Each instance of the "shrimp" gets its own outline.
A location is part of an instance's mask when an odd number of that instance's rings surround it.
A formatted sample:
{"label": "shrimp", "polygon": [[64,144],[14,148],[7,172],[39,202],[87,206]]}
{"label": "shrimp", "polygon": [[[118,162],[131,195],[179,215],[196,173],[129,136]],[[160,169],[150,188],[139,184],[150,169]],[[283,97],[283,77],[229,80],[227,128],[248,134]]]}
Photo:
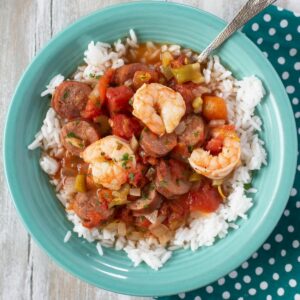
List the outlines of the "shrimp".
{"label": "shrimp", "polygon": [[149,84],[145,84],[137,90],[133,98],[133,115],[139,119],[154,133],[160,136],[166,132],[168,133],[172,133],[179,123],[182,117],[184,116],[186,109],[185,103],[180,93],[176,92],[170,88],[157,83],[153,83]]}
{"label": "shrimp", "polygon": [[219,180],[224,178],[233,171],[235,167],[239,165],[240,161],[241,151],[240,141],[237,134],[232,126],[225,125],[217,128],[214,128],[211,133],[213,138],[221,138],[223,142],[221,152],[217,155],[211,155],[210,152],[202,148],[194,149],[189,159],[189,162],[192,168],[198,173],[204,176],[214,180]]}
{"label": "shrimp", "polygon": [[91,144],[83,151],[82,156],[85,162],[89,163],[94,182],[99,185],[112,190],[119,190],[123,184],[127,181],[128,175],[127,169],[136,166],[136,161],[134,153],[128,142],[116,136],[111,135],[103,138]]}

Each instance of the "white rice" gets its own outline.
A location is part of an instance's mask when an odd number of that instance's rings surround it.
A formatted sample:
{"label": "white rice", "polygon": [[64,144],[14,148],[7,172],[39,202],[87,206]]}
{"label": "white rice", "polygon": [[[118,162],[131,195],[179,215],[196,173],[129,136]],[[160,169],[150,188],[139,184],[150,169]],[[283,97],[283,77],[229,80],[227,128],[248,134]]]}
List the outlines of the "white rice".
{"label": "white rice", "polygon": [[67,243],[70,239],[72,235],[71,231],[68,231],[65,236],[64,239],[64,243]]}
{"label": "white rice", "polygon": [[[262,120],[255,114],[255,110],[264,96],[265,92],[261,81],[253,75],[240,80],[235,79],[230,71],[221,64],[218,56],[208,58],[207,67],[203,70],[205,85],[201,87],[201,93],[215,91],[217,95],[224,98],[227,104],[229,119],[230,123],[235,124],[240,137],[241,145],[241,164],[234,172],[233,176],[228,180],[226,188],[230,192],[226,202],[220,206],[216,212],[192,219],[188,226],[179,228],[176,232],[174,238],[166,248],[160,245],[156,239],[152,237],[137,242],[129,240],[122,236],[115,230],[108,230],[88,229],[83,226],[79,217],[72,211],[67,211],[67,217],[74,225],[73,231],[79,236],[90,242],[97,241],[96,247],[100,256],[104,255],[103,247],[113,247],[116,251],[124,250],[135,266],[143,262],[155,270],[161,268],[172,255],[172,251],[182,248],[190,248],[193,252],[199,248],[213,245],[218,239],[223,238],[228,234],[229,230],[238,229],[236,222],[239,218],[247,219],[247,212],[254,204],[249,194],[258,192],[254,187],[246,191],[243,185],[251,183],[251,171],[260,169],[262,165],[266,163],[266,154],[263,141],[259,139],[257,132],[261,131]],[[85,66],[80,66],[74,76],[75,80],[83,81],[102,75],[108,67],[116,68],[124,64],[123,55],[129,50],[134,52],[137,45],[137,38],[134,30],[129,30],[129,36],[123,44],[121,40],[116,41],[113,46],[105,43],[91,41],[84,53]],[[41,147],[43,150],[50,151],[50,156],[42,155],[40,162],[42,169],[49,174],[54,174],[58,167],[57,158],[61,157],[64,151],[59,138],[60,122],[53,109],[49,108],[41,129],[36,135],[34,141],[27,147],[31,150]],[[57,196],[64,205],[75,195],[74,178],[68,178],[64,184],[55,179],[50,182],[56,186]],[[61,74],[52,79],[43,95],[52,94],[59,83],[64,79]],[[161,52],[170,51],[174,56],[179,55],[182,50],[179,45],[162,45]],[[152,223],[155,223],[157,218],[157,210],[145,217]],[[68,241],[71,236],[69,231],[65,237],[64,242]],[[192,55],[191,49],[183,49],[186,54]],[[147,48],[153,47],[153,43],[147,42]]]}

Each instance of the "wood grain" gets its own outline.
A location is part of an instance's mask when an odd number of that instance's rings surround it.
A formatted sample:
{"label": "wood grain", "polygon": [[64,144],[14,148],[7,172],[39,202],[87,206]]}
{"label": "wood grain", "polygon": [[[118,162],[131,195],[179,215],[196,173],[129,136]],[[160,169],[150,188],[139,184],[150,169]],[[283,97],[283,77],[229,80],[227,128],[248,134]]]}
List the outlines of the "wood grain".
{"label": "wood grain", "polygon": [[[0,187],[1,191],[0,200],[0,245],[1,249],[0,262],[0,299],[24,300],[73,299],[137,300],[142,298],[119,295],[93,287],[73,277],[52,262],[36,245],[27,233],[20,220],[12,203],[3,173],[3,166],[1,161],[0,168]],[[71,0],[0,0],[0,78],[1,82],[0,97],[0,132],[3,133],[4,123],[8,106],[17,82],[25,68],[40,49],[57,33],[80,17],[105,6],[125,2],[121,0]],[[230,20],[245,0],[217,0],[213,1],[203,0],[168,0],[195,6],[215,14],[226,20]],[[300,12],[299,0],[282,0],[277,3],[283,7]],[[1,149],[3,142],[1,137]]]}

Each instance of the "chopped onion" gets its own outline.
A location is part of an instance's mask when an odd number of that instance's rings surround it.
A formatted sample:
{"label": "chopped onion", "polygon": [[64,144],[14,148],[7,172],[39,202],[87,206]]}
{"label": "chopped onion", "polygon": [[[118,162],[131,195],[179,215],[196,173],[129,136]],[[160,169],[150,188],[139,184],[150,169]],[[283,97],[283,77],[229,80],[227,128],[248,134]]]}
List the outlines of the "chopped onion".
{"label": "chopped onion", "polygon": [[211,120],[208,125],[210,127],[216,127],[221,126],[225,124],[225,120]]}
{"label": "chopped onion", "polygon": [[158,210],[154,210],[152,213],[145,215],[144,215],[147,220],[148,220],[153,224],[155,224],[157,222]]}
{"label": "chopped onion", "polygon": [[151,233],[159,239],[160,244],[164,245],[172,238],[172,234],[168,227],[162,224],[158,224],[156,225],[151,225],[149,228]]}
{"label": "chopped onion", "polygon": [[130,195],[133,196],[137,196],[135,197],[141,196],[141,189],[139,188],[131,188],[129,192]]}
{"label": "chopped onion", "polygon": [[126,224],[122,222],[120,222],[119,221],[117,230],[119,235],[121,236],[125,236],[126,234]]}
{"label": "chopped onion", "polygon": [[133,135],[130,141],[130,145],[133,151],[135,152],[137,149],[139,145],[139,144],[135,136]]}
{"label": "chopped onion", "polygon": [[150,167],[146,173],[145,175],[150,181],[154,179],[155,171],[156,170],[152,167]]}
{"label": "chopped onion", "polygon": [[133,84],[133,80],[131,79],[129,79],[125,81],[124,84],[124,85],[129,87],[130,86]]}

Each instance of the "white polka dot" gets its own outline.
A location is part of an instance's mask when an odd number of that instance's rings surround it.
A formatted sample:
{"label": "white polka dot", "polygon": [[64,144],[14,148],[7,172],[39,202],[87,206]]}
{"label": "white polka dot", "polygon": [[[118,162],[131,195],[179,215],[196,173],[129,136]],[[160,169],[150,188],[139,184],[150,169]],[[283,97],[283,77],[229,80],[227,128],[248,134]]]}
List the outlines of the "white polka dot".
{"label": "white polka dot", "polygon": [[291,41],[292,39],[292,35],[291,34],[287,34],[285,37],[286,41]]}
{"label": "white polka dot", "polygon": [[285,291],[284,290],[283,288],[278,288],[277,293],[279,296],[283,296]]}
{"label": "white polka dot", "polygon": [[275,237],[275,241],[279,243],[282,242],[283,238],[284,237],[280,234],[277,234]]}
{"label": "white polka dot", "polygon": [[220,285],[223,285],[225,282],[225,278],[220,278],[218,281],[219,286]]}
{"label": "white polka dot", "polygon": [[249,265],[249,264],[246,260],[241,266],[243,269],[247,269]]}
{"label": "white polka dot", "polygon": [[294,188],[292,188],[290,194],[290,196],[296,196],[297,192],[298,191]]}
{"label": "white polka dot", "polygon": [[300,262],[300,256],[298,256],[297,261]]}
{"label": "white polka dot", "polygon": [[269,31],[268,31],[270,36],[273,36],[276,32],[275,28],[270,28]]}
{"label": "white polka dot", "polygon": [[201,300],[203,299],[199,296],[197,296],[193,299],[196,300]]}
{"label": "white polka dot", "polygon": [[268,262],[269,262],[270,265],[273,265],[275,263],[275,259],[274,258],[270,258]]}
{"label": "white polka dot", "polygon": [[270,250],[271,246],[269,243],[265,243],[263,246],[263,249],[267,251]]}
{"label": "white polka dot", "polygon": [[285,62],[285,58],[283,57],[279,57],[278,60],[277,60],[279,64],[284,64]]}
{"label": "white polka dot", "polygon": [[223,292],[222,297],[224,299],[229,299],[230,297],[230,293],[228,291],[224,291],[226,292]]}
{"label": "white polka dot", "polygon": [[283,9],[282,7],[278,6],[277,5],[277,10],[280,11],[284,10]]}
{"label": "white polka dot", "polygon": [[300,25],[298,25],[297,30],[300,34]]}
{"label": "white polka dot", "polygon": [[207,293],[212,293],[214,289],[213,288],[212,286],[207,286],[206,289]]}
{"label": "white polka dot", "polygon": [[237,271],[233,271],[229,273],[229,277],[233,279],[237,277],[238,275]]}
{"label": "white polka dot", "polygon": [[[244,298],[242,297],[240,297],[236,300],[244,300]],[[297,300],[298,300],[298,299],[297,298]]]}
{"label": "white polka dot", "polygon": [[184,293],[179,293],[178,296],[180,299],[184,299],[186,296],[186,294]]}
{"label": "white polka dot", "polygon": [[260,284],[260,288],[263,290],[267,289],[268,287],[268,283],[266,281],[262,281]]}
{"label": "white polka dot", "polygon": [[290,231],[290,233],[294,232],[294,227],[291,225],[289,225],[287,229],[289,233]]}
{"label": "white polka dot", "polygon": [[251,281],[251,280],[250,276],[246,275],[243,277],[243,281],[246,283],[250,283]]}
{"label": "white polka dot", "polygon": [[286,28],[288,25],[288,21],[286,19],[282,19],[284,20],[281,20],[280,25],[281,28]]}
{"label": "white polka dot", "polygon": [[278,280],[279,278],[279,274],[278,273],[274,273],[272,277],[274,280]]}
{"label": "white polka dot", "polygon": [[300,128],[298,128],[298,134],[300,134]]}
{"label": "white polka dot", "polygon": [[300,201],[297,201],[296,204],[296,208],[300,208]]}
{"label": "white polka dot", "polygon": [[300,70],[300,62],[296,62],[294,65],[294,69],[296,70]]}
{"label": "white polka dot", "polygon": [[282,73],[282,79],[285,80],[289,78],[289,73],[286,71]]}
{"label": "white polka dot", "polygon": [[287,93],[290,94],[294,93],[295,91],[295,87],[290,85],[291,86],[287,86],[286,89]]}
{"label": "white polka dot", "polygon": [[300,112],[296,112],[295,115],[296,118],[299,118],[300,116]]}
{"label": "white polka dot", "polygon": [[297,53],[297,49],[293,48],[291,50],[290,48],[289,55],[291,56],[295,56]]}
{"label": "white polka dot", "polygon": [[[293,98],[292,101],[293,104],[295,105],[299,104],[299,99],[297,98]],[[300,169],[299,170],[300,172]]]}
{"label": "white polka dot", "polygon": [[295,279],[290,279],[289,281],[289,285],[292,287],[296,287],[297,283]]}
{"label": "white polka dot", "polygon": [[256,294],[256,289],[252,288],[251,287],[248,291],[249,295],[253,295],[252,296]]}
{"label": "white polka dot", "polygon": [[265,57],[268,58],[268,53],[264,51],[262,52]]}
{"label": "white polka dot", "polygon": [[265,20],[263,21],[269,22],[271,20],[271,16],[269,14],[265,14],[263,18]]}
{"label": "white polka dot", "polygon": [[252,258],[255,259],[258,257],[258,253],[256,251],[254,254],[253,252]]}
{"label": "white polka dot", "polygon": [[267,295],[266,300],[272,300],[272,296],[271,295]]}
{"label": "white polka dot", "polygon": [[290,211],[287,209],[285,209],[284,212],[284,216],[288,217],[290,215]]}
{"label": "white polka dot", "polygon": [[262,44],[263,40],[264,39],[260,37],[260,38],[257,39],[257,44],[260,44],[258,45]]}
{"label": "white polka dot", "polygon": [[278,50],[280,46],[279,43],[275,43],[273,46],[274,49],[277,50]]}
{"label": "white polka dot", "polygon": [[257,31],[259,29],[259,25],[257,23],[253,23],[252,25],[252,29],[253,31]]}
{"label": "white polka dot", "polygon": [[292,270],[293,266],[290,264],[286,264],[285,266],[285,270],[286,272],[290,272]]}
{"label": "white polka dot", "polygon": [[298,165],[297,168],[298,171],[300,171],[300,165]]}
{"label": "white polka dot", "polygon": [[282,257],[286,256],[286,250],[284,249],[281,250],[281,255]]}
{"label": "white polka dot", "polygon": [[235,282],[235,289],[240,290],[242,286],[241,285],[238,281],[236,284]]}
{"label": "white polka dot", "polygon": [[255,270],[256,275],[258,275],[258,276],[262,274],[263,272],[263,268],[261,267],[257,267]]}
{"label": "white polka dot", "polygon": [[298,248],[300,243],[299,242],[298,240],[294,240],[292,243],[292,247],[294,248]]}
{"label": "white polka dot", "polygon": [[294,299],[295,300],[300,300],[300,294],[295,294]]}

